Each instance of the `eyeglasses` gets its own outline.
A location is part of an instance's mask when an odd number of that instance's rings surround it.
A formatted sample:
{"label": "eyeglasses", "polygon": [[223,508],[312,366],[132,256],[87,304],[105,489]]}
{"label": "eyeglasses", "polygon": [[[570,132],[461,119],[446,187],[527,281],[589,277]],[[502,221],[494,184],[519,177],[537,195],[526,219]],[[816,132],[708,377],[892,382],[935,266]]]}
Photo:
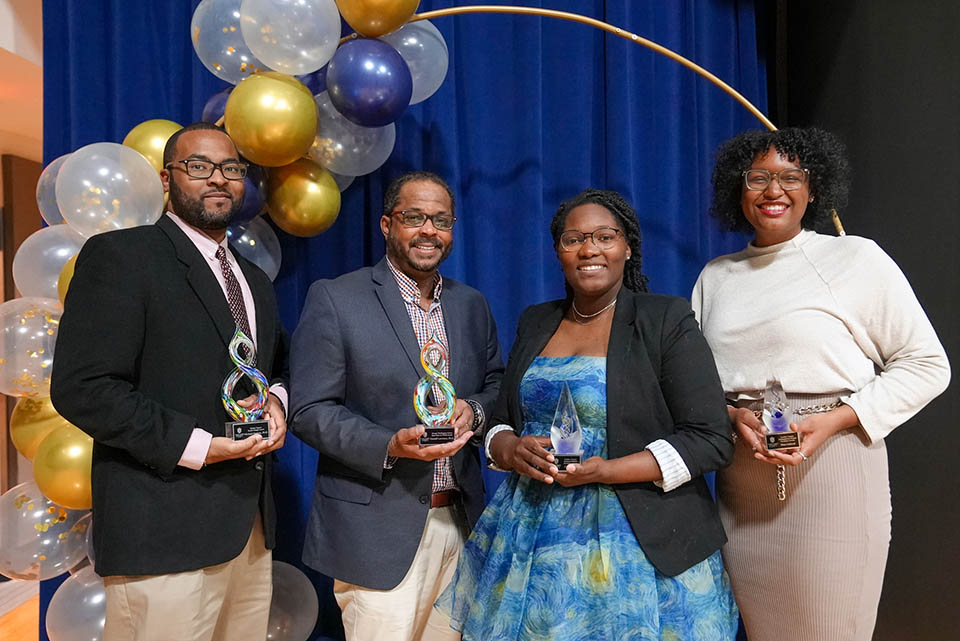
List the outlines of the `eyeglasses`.
{"label": "eyeglasses", "polygon": [[404,226],[413,228],[422,227],[429,219],[436,230],[446,231],[452,229],[457,218],[449,213],[441,213],[430,215],[418,210],[402,210],[394,213],[392,215],[398,217]]}
{"label": "eyeglasses", "polygon": [[772,173],[765,169],[750,169],[742,172],[747,190],[756,191],[764,191],[775,177],[783,191],[790,191],[799,189],[807,179],[809,175],[809,170],[804,168],[788,168]]}
{"label": "eyeglasses", "polygon": [[621,230],[609,227],[600,227],[591,232],[582,232],[578,230],[568,230],[561,233],[559,242],[561,249],[566,252],[577,251],[586,242],[586,238],[590,237],[596,247],[601,250],[608,250],[614,247],[617,241],[618,237],[622,234]]}
{"label": "eyeglasses", "polygon": [[[216,163],[208,160],[190,159],[176,161],[184,165],[183,171],[191,178],[202,179],[207,179],[211,177],[215,169],[219,169],[224,178],[228,180],[242,180],[246,175],[248,167],[245,163],[238,161],[226,161],[222,163]],[[166,166],[168,169],[172,168],[181,169],[173,163]]]}

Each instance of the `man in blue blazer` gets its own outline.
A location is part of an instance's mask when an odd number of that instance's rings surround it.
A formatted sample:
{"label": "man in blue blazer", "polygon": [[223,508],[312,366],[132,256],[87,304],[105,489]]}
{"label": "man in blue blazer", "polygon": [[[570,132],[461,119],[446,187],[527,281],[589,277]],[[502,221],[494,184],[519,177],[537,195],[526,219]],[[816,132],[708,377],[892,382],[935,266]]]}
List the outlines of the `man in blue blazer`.
{"label": "man in blue blazer", "polygon": [[[496,398],[503,370],[495,324],[485,298],[475,290],[439,274],[437,267],[451,252],[455,219],[453,194],[443,179],[429,172],[411,172],[396,179],[386,190],[381,228],[387,243],[386,256],[377,264],[331,280],[320,280],[311,287],[291,348],[291,425],[296,435],[319,451],[317,478],[303,556],[304,563],[333,578],[348,641],[459,639],[445,616],[432,609],[433,602],[452,577],[465,536],[485,506],[478,448],[468,444],[473,436],[479,437]],[[418,440],[424,430],[412,406],[413,390],[424,372],[420,364],[421,347],[434,336],[449,349],[444,374],[455,386],[457,398],[452,421],[458,435],[452,443],[419,447]]]}

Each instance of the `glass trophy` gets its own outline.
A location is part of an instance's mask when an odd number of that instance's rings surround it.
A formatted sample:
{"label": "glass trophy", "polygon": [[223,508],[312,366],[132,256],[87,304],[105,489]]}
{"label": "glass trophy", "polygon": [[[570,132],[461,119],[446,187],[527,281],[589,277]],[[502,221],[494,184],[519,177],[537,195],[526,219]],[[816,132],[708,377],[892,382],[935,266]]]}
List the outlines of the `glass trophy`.
{"label": "glass trophy", "polygon": [[[254,365],[257,355],[252,341],[238,327],[228,347],[230,357],[236,367],[225,379],[222,388],[222,402],[229,415],[233,417],[235,421],[225,423],[225,435],[234,440],[240,440],[258,434],[264,439],[269,439],[269,422],[261,418],[268,398],[268,380]],[[251,408],[243,408],[233,397],[234,389],[243,376],[250,378],[257,391],[257,400]],[[241,356],[241,347],[245,352]]]}
{"label": "glass trophy", "polygon": [[[456,401],[454,386],[442,373],[448,357],[446,348],[435,334],[423,345],[420,354],[420,362],[426,374],[420,378],[415,388],[413,400],[415,410],[426,430],[419,440],[420,447],[451,442],[455,439],[455,428],[449,422],[453,415]],[[435,387],[439,389],[442,398],[437,400],[438,408],[430,408],[427,404],[427,397]]]}
{"label": "glass trophy", "polygon": [[779,381],[775,379],[769,381],[765,390],[762,416],[762,420],[767,429],[765,436],[765,443],[767,450],[776,450],[795,449],[800,447],[800,434],[790,429],[792,414],[784,391]]}
{"label": "glass trophy", "polygon": [[568,383],[564,381],[560,396],[550,430],[550,435],[555,463],[560,472],[564,472],[568,464],[580,464],[582,460],[582,432],[580,422]]}

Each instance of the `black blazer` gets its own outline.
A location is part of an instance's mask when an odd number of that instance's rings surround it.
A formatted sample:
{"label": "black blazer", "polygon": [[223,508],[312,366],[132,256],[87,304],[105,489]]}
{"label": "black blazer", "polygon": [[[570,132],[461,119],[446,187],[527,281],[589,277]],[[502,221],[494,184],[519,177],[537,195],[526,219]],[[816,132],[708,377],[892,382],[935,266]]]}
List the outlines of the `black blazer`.
{"label": "black blazer", "polygon": [[[641,451],[652,441],[663,438],[677,450],[693,477],[691,481],[666,493],[651,482],[613,485],[638,541],[651,563],[663,574],[672,577],[704,559],[722,546],[726,539],[715,504],[702,475],[731,463],[733,452],[731,431],[723,393],[713,358],[688,303],[684,299],[633,292],[623,287],[617,297],[607,354],[607,440],[610,459]],[[508,424],[519,434],[525,422],[519,402],[519,384],[527,369],[558,328],[569,302],[558,300],[529,307],[522,314],[491,425]]]}
{"label": "black blazer", "polygon": [[[419,361],[420,348],[394,276],[383,258],[376,266],[363,268],[332,280],[320,280],[312,285],[291,344],[291,424],[295,435],[319,451],[316,483],[305,538],[303,561],[328,576],[373,589],[391,589],[400,583],[414,559],[429,509],[434,464],[400,457],[391,470],[383,469],[389,440],[397,430],[419,424],[412,402],[415,385],[424,372]],[[444,278],[441,300],[450,353],[450,377],[458,398],[477,400],[489,416],[498,393],[503,370],[495,323],[483,294],[452,279]],[[467,444],[452,459],[454,474],[463,495],[466,520],[472,526],[485,506],[478,447]]]}
{"label": "black blazer", "polygon": [[[262,514],[267,547],[273,547],[275,524],[274,505],[270,486],[271,456],[213,464],[195,472],[177,465],[194,427],[199,426],[216,435],[223,435],[223,422],[230,420],[220,401],[222,381],[233,368],[226,349],[236,326],[222,290],[202,255],[171,219],[163,215],[156,224],[97,235],[87,240],[78,258],[58,332],[51,386],[52,403],[62,416],[94,438],[92,473],[95,566],[101,576],[174,573],[214,565],[234,558],[245,546],[259,505]],[[272,284],[261,270],[238,255],[237,259],[255,299],[257,327],[257,365],[273,383],[286,376],[286,339],[278,318]]]}

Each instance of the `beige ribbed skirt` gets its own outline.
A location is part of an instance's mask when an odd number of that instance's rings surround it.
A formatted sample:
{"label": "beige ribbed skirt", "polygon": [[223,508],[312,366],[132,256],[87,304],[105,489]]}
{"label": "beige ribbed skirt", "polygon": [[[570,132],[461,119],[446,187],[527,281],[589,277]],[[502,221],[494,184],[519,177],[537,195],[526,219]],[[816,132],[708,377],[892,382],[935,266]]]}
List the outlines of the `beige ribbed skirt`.
{"label": "beige ribbed skirt", "polygon": [[[804,463],[796,467],[786,466],[786,501],[777,499],[777,466],[755,460],[743,439],[738,440],[733,464],[718,474],[717,483],[721,518],[729,539],[722,553],[750,641],[869,641],[873,633],[890,538],[891,507],[885,442],[869,445],[861,429],[845,430],[831,437]],[[791,397],[793,409],[834,401],[835,395]]]}

